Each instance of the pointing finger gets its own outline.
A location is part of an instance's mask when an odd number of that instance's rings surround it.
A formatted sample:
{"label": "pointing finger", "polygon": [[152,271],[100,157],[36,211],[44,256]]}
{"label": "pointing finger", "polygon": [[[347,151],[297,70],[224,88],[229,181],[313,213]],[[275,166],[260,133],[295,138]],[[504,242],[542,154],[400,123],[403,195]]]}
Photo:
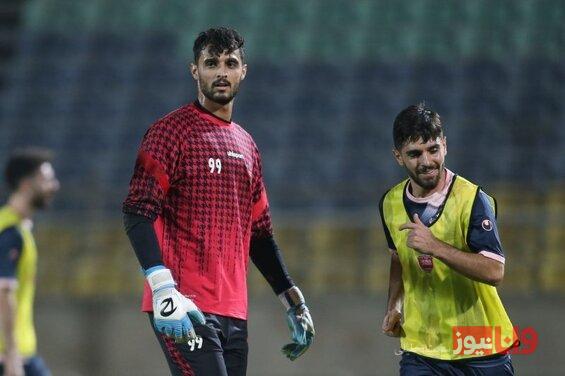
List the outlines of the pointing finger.
{"label": "pointing finger", "polygon": [[424,225],[422,221],[420,219],[417,213],[415,213],[413,217],[414,223],[421,225]]}

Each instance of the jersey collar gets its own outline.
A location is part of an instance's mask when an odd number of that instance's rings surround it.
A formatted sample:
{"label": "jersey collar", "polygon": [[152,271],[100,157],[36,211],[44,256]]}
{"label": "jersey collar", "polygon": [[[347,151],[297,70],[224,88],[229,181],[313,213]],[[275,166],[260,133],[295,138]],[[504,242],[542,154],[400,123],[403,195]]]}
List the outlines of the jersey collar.
{"label": "jersey collar", "polygon": [[[447,171],[451,173],[450,181],[446,184],[447,190],[445,193],[440,195],[440,198],[442,198],[441,204],[439,206],[436,213],[432,218],[431,222],[426,227],[430,227],[436,223],[442,215],[445,205],[453,187],[456,179],[457,179],[457,175],[446,169]],[[403,194],[403,204],[405,211],[407,215],[410,219],[410,221],[413,221],[411,217],[410,211],[408,209],[406,201],[411,199],[408,196],[409,191],[408,187],[410,183],[410,179],[407,179]]]}
{"label": "jersey collar", "polygon": [[442,191],[435,192],[431,195],[426,197],[415,197],[410,191],[410,183],[406,185],[406,195],[409,200],[416,203],[424,203],[433,205],[439,207],[445,199],[449,190],[454,174],[453,172],[446,168],[445,169],[446,174],[445,179],[445,183]]}
{"label": "jersey collar", "polygon": [[190,104],[190,107],[194,109],[198,112],[200,116],[206,119],[216,125],[223,126],[223,127],[230,126],[233,124],[231,121],[227,121],[215,115],[209,111],[205,108],[204,108],[197,100]]}

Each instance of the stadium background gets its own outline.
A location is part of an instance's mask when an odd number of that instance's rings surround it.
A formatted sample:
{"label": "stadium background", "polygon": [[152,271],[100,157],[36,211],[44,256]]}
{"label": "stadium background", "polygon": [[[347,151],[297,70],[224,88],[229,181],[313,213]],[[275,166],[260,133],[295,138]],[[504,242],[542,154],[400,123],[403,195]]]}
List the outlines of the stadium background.
{"label": "stadium background", "polygon": [[152,121],[194,98],[194,86],[187,69],[196,33],[211,26],[232,25],[245,36],[249,71],[236,102],[234,120],[248,128],[260,146],[278,239],[293,276],[308,297],[318,333],[313,349],[295,363],[287,362],[278,351],[288,338],[282,307],[253,267],[250,272],[250,375],[393,375],[397,370],[396,341],[380,335],[389,262],[377,212],[378,200],[387,188],[404,176],[391,157],[391,124],[398,110],[423,99],[442,115],[449,144],[448,167],[480,184],[499,200],[501,234],[508,260],[501,294],[515,325],[534,327],[540,338],[535,354],[513,356],[520,375],[554,375],[562,373],[565,299],[564,210],[565,204],[565,113],[562,102],[565,98],[565,1],[461,1],[415,0],[411,1],[265,0],[241,1],[1,0],[0,7],[0,162],[17,146],[38,145],[54,149],[62,188],[52,210],[38,217],[35,225],[40,252],[39,284],[36,311],[40,351],[56,375],[166,375],[165,364],[144,316],[137,311],[142,276],[122,229],[120,207],[127,188],[140,138]]}

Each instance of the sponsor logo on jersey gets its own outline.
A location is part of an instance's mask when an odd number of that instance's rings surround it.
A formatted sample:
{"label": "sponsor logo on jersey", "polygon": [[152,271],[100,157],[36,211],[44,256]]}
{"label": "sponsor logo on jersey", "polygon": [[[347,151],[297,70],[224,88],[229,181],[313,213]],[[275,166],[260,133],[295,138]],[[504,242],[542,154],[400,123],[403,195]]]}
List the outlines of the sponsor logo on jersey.
{"label": "sponsor logo on jersey", "polygon": [[484,219],[481,224],[483,229],[486,231],[491,231],[493,228],[492,222],[488,219]]}
{"label": "sponsor logo on jersey", "polygon": [[230,157],[238,159],[244,159],[244,158],[243,154],[237,153],[232,151],[228,151],[227,154]]}

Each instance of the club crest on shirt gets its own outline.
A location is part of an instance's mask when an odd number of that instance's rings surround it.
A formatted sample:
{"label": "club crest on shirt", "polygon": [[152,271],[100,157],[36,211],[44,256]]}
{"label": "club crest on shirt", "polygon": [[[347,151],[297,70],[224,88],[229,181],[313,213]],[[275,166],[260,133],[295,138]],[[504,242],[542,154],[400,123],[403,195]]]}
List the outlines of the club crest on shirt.
{"label": "club crest on shirt", "polygon": [[418,257],[418,263],[422,269],[424,271],[430,273],[434,267],[434,259],[432,256],[428,255],[421,255],[419,256]]}
{"label": "club crest on shirt", "polygon": [[232,151],[228,151],[227,153],[228,157],[230,157],[238,159],[244,159],[244,158],[243,154],[234,152]]}
{"label": "club crest on shirt", "polygon": [[418,258],[418,262],[421,269],[428,273],[432,271],[433,267],[433,257],[429,255],[419,255]]}
{"label": "club crest on shirt", "polygon": [[484,219],[481,224],[483,229],[486,231],[491,231],[493,228],[492,222],[488,219]]}

